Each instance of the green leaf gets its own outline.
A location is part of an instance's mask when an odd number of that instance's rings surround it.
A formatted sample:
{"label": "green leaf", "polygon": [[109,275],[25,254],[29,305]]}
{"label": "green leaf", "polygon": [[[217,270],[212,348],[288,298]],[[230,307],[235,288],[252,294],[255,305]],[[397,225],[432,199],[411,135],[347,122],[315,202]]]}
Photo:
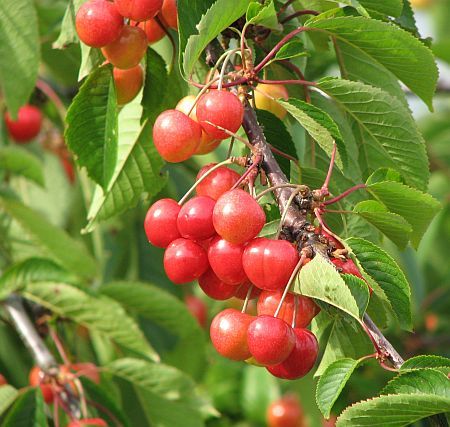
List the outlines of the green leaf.
{"label": "green leaf", "polygon": [[280,25],[278,21],[277,12],[273,0],[268,0],[270,1],[266,1],[262,4],[257,1],[252,1],[248,7],[246,15],[247,24],[249,24],[266,27],[267,28],[276,31],[280,29]]}
{"label": "green leaf", "polygon": [[402,182],[402,178],[400,174],[396,171],[392,169],[388,168],[380,168],[370,175],[366,182],[366,185],[370,185],[378,182],[391,181],[398,182]]}
{"label": "green leaf", "polygon": [[363,316],[367,308],[369,302],[370,296],[369,289],[367,283],[363,280],[358,277],[351,274],[342,274],[341,276],[344,280],[346,284],[356,301],[359,311],[361,317]]}
{"label": "green leaf", "polygon": [[77,164],[81,167],[85,167],[89,176],[98,184],[106,188],[113,174],[117,159],[117,106],[115,90],[110,66],[105,66],[94,71],[82,85],[79,92],[74,99],[68,111],[66,119],[67,123],[65,134],[66,141],[70,149],[75,156]]}
{"label": "green leaf", "polygon": [[128,315],[120,304],[111,299],[104,296],[97,297],[71,285],[56,283],[32,283],[25,286],[24,296],[35,301],[60,316],[69,318],[78,323],[88,328],[98,332],[111,339],[121,346],[151,360],[158,361],[159,357],[147,341],[135,321]]}
{"label": "green leaf", "polygon": [[25,391],[15,400],[14,404],[3,421],[2,427],[45,427],[48,425],[45,413],[45,407],[42,394],[39,388],[33,388]]}
{"label": "green leaf", "polygon": [[358,125],[361,132],[361,156],[365,158],[368,168],[367,175],[381,167],[388,167],[400,172],[408,184],[425,191],[429,179],[428,162],[424,142],[410,113],[401,103],[398,99],[379,89],[357,82],[329,78],[319,81],[318,86],[336,102]]}
{"label": "green leaf", "polygon": [[283,60],[295,58],[307,55],[304,49],[304,45],[302,41],[298,39],[295,39],[282,46],[275,56],[274,60]]}
{"label": "green leaf", "polygon": [[78,81],[82,80],[87,76],[88,76],[104,62],[104,57],[102,54],[100,49],[93,48],[88,46],[81,42],[80,41],[81,58],[81,62],[79,71],[78,76]]}
{"label": "green leaf", "polygon": [[25,149],[14,146],[0,147],[0,170],[4,170],[24,177],[43,187],[44,187],[45,183],[42,164],[38,159],[38,158]]}
{"label": "green leaf", "polygon": [[402,0],[358,0],[366,9],[370,10],[384,14],[396,17],[400,15],[402,11],[403,7]]}
{"label": "green leaf", "polygon": [[356,360],[349,358],[345,358],[337,360],[329,365],[322,374],[317,384],[316,393],[316,401],[319,408],[324,417],[328,419],[334,404],[356,368],[360,365],[360,360]]}
{"label": "green leaf", "polygon": [[1,0],[0,5],[0,59],[0,84],[6,103],[7,108],[12,116],[16,117],[19,108],[27,102],[34,89],[37,78],[40,59],[40,46],[37,15],[34,0]]}
{"label": "green leaf", "polygon": [[71,238],[64,230],[53,225],[46,220],[42,215],[17,201],[0,197],[0,206],[12,217],[17,221],[20,225],[30,236],[48,255],[69,271],[85,278],[89,278],[95,275],[97,267],[95,261],[88,252],[86,248],[82,243]]}
{"label": "green leaf", "polygon": [[166,87],[168,80],[166,65],[163,58],[152,49],[148,49],[146,59],[146,73],[143,94],[141,103],[143,108],[143,118],[151,118],[151,121],[154,121],[160,112],[164,99],[167,95]]}
{"label": "green leaf", "polygon": [[367,200],[356,204],[353,211],[357,213],[378,229],[395,243],[399,248],[404,249],[409,241],[412,231],[413,231],[411,226],[402,216],[389,212],[387,208],[383,204],[373,200]]}
{"label": "green leaf", "polygon": [[[228,0],[217,0],[208,10],[196,26],[198,34],[193,33],[188,39],[182,60],[185,76],[190,76],[194,69],[196,63],[205,47],[225,29],[245,13],[249,4],[250,0],[235,0],[231,2]],[[180,12],[180,17],[183,12]]]}
{"label": "green leaf", "polygon": [[412,236],[411,240],[416,249],[423,235],[428,227],[431,221],[441,208],[440,203],[430,195],[426,194],[397,182],[380,182],[369,185],[368,190],[391,211],[405,218],[412,225]]}
{"label": "green leaf", "polygon": [[416,94],[432,109],[432,102],[438,77],[438,70],[431,51],[419,40],[408,32],[390,23],[359,17],[338,17],[338,18],[318,20],[312,22],[306,26],[314,30],[322,31],[342,42],[349,44],[362,52],[363,56],[367,55],[390,71]]}
{"label": "green leaf", "polygon": [[422,355],[407,359],[401,367],[401,371],[406,370],[416,369],[431,368],[435,368],[446,367],[450,368],[450,359],[445,357],[440,356],[428,355]]}
{"label": "green leaf", "polygon": [[69,3],[66,9],[61,26],[60,33],[57,40],[53,43],[52,47],[55,49],[63,49],[67,47],[71,44],[79,42],[79,38],[76,31],[75,24],[75,20],[76,14],[79,8],[84,2],[84,0],[69,0]]}
{"label": "green leaf", "polygon": [[293,98],[289,98],[288,102],[279,98],[277,102],[281,104],[301,125],[326,153],[331,156],[334,142],[336,142],[338,149],[336,156],[336,163],[341,170],[347,159],[347,153],[338,127],[332,118],[325,112],[319,108],[303,101]]}
{"label": "green leaf", "polygon": [[372,243],[358,238],[351,238],[346,241],[351,248],[366,273],[372,277],[380,286],[384,292],[402,328],[408,330],[412,330],[411,307],[411,294],[408,282],[404,274],[394,260],[384,251]]}
{"label": "green leaf", "polygon": [[0,386],[0,416],[8,409],[18,396],[18,391],[13,387],[9,385],[2,385],[4,386]]}
{"label": "green leaf", "polygon": [[274,238],[276,235],[279,227],[280,221],[281,220],[275,220],[265,224],[263,228],[257,237],[261,237]]}
{"label": "green leaf", "polygon": [[351,406],[344,411],[337,420],[336,427],[358,427],[373,426],[377,425],[385,427],[403,427],[414,423],[422,419],[437,414],[450,411],[450,399],[444,397],[432,395],[412,395],[399,394],[395,395],[387,395],[361,402]]}

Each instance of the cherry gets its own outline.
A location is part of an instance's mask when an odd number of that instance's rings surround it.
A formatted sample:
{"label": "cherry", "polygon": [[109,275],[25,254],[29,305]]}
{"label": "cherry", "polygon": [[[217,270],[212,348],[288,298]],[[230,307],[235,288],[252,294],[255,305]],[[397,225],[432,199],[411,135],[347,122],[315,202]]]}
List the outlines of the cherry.
{"label": "cherry", "polygon": [[[208,196],[216,200],[226,192],[230,190],[239,179],[240,175],[236,172],[224,166],[221,166],[210,174],[201,182],[197,185],[196,190],[197,195]],[[207,172],[216,165],[216,163],[212,163],[203,167],[199,172],[197,176],[197,181]]]}
{"label": "cherry", "polygon": [[225,300],[229,299],[234,296],[235,290],[236,292],[235,286],[227,284],[220,280],[210,268],[208,271],[201,276],[198,280],[199,286],[207,296],[213,299],[218,300]]}
{"label": "cherry", "polygon": [[8,384],[8,383],[5,377],[1,374],[0,375],[0,387],[4,385]]}
{"label": "cherry", "polygon": [[13,120],[8,112],[5,113],[5,121],[9,134],[13,140],[19,143],[26,143],[35,138],[40,133],[42,122],[42,115],[39,109],[32,105],[27,104],[19,109],[17,119]]}
{"label": "cherry", "polygon": [[271,366],[267,368],[273,375],[279,378],[292,380],[300,378],[306,375],[313,367],[317,358],[318,350],[318,345],[316,337],[309,330],[298,328],[294,328],[295,340],[295,344],[294,348],[286,360],[275,366]]}
{"label": "cherry", "polygon": [[199,244],[187,239],[179,238],[172,242],[165,251],[164,258],[164,268],[167,275],[171,281],[177,284],[187,283],[199,278],[200,276],[206,272],[209,266],[206,252]]}
{"label": "cherry", "polygon": [[164,0],[161,11],[161,14],[164,21],[169,27],[175,30],[177,30],[178,29],[177,8],[176,0]]}
{"label": "cherry", "polygon": [[194,295],[189,295],[185,297],[185,303],[188,310],[197,321],[202,328],[206,328],[207,318],[207,307],[205,303],[201,299]]}
{"label": "cherry", "polygon": [[[284,85],[276,84],[258,84],[255,91],[254,96],[255,104],[257,109],[267,110],[279,118],[284,119],[287,113],[286,109],[283,107],[276,101],[270,98],[271,97],[276,99],[281,98],[285,100],[289,100],[289,95],[287,90]],[[263,95],[267,94],[268,96]]]}
{"label": "cherry", "polygon": [[[318,313],[320,309],[312,299],[301,295],[296,295],[297,299],[297,313],[294,327],[303,328],[309,325],[311,321]],[[276,311],[284,291],[281,289],[276,291],[263,291],[260,295],[257,304],[257,311],[258,315],[273,315]],[[278,317],[285,321],[287,324],[292,324],[293,317],[295,309],[295,297],[292,293],[288,293],[281,307]]]}
{"label": "cherry", "polygon": [[248,347],[247,338],[247,332],[249,325],[253,322],[254,317],[248,314],[229,308],[217,314],[212,321],[210,329],[210,335],[212,343],[218,353],[227,358],[234,360],[240,361],[248,359],[251,355]]}
{"label": "cherry", "polygon": [[181,209],[178,216],[177,223],[178,229],[182,237],[194,240],[205,240],[215,235],[215,230],[213,224],[212,217],[215,204],[214,200],[206,196],[196,196],[184,204]]}
{"label": "cherry", "polygon": [[251,294],[250,292],[249,300],[255,299],[256,298],[260,295],[262,291],[248,281],[248,282],[245,283],[237,286],[235,292],[234,296],[239,299],[241,300],[245,300],[249,291],[250,287],[252,287]]}
{"label": "cherry", "polygon": [[[229,138],[229,134],[212,125],[219,126],[233,133],[237,132],[242,123],[244,112],[242,104],[238,97],[232,93],[224,90],[213,90],[208,93],[204,94],[199,100],[197,104],[197,115],[199,122],[202,127],[211,137],[222,140]],[[211,122],[213,125],[206,123]]]}
{"label": "cherry", "polygon": [[143,73],[142,67],[138,65],[134,67],[127,70],[122,70],[115,68],[113,70],[113,75],[116,88],[117,97],[117,101],[118,105],[123,105],[128,103],[132,101],[137,95],[140,91],[142,87],[144,78]]}
{"label": "cherry", "polygon": [[248,343],[249,349],[252,355],[257,362],[265,366],[276,365],[284,361],[289,355],[293,349],[295,344],[295,336],[291,327],[281,319],[270,316],[264,315],[258,317],[249,325],[248,332]]}
{"label": "cherry", "polygon": [[269,290],[276,290],[285,287],[299,260],[298,252],[290,242],[283,240],[273,240],[265,238],[256,238],[249,243],[245,249],[242,260],[244,269],[248,277],[253,284],[262,289]]}
{"label": "cherry", "polygon": [[266,219],[264,211],[254,198],[244,191],[240,189],[234,189],[225,193],[217,200],[213,214],[213,222],[217,233],[223,238],[231,243],[242,244],[247,242],[257,236],[263,227]]}
{"label": "cherry", "polygon": [[181,162],[191,157],[195,152],[200,144],[202,131],[201,126],[182,112],[175,110],[167,110],[159,115],[153,127],[153,140],[156,148],[163,159],[169,162]]}
{"label": "cherry", "polygon": [[279,399],[272,402],[267,410],[267,415],[266,415],[268,427],[304,427],[304,417],[302,409],[296,397],[291,395],[287,395]]}
{"label": "cherry", "polygon": [[157,42],[163,38],[166,34],[164,30],[155,19],[151,19],[144,22],[139,23],[139,27],[146,33],[147,39],[148,44],[153,44]]}
{"label": "cherry", "polygon": [[138,65],[144,56],[148,45],[146,33],[142,29],[136,26],[125,25],[122,30],[119,37],[115,40],[102,48],[102,52],[106,59],[117,68],[122,69],[129,69]]}
{"label": "cherry", "polygon": [[359,278],[364,280],[364,279],[355,263],[354,263],[352,259],[348,259],[342,260],[337,258],[333,258],[332,260],[331,258],[332,263],[344,274],[350,274],[359,277]]}
{"label": "cherry", "polygon": [[144,223],[145,231],[149,242],[155,246],[165,248],[173,241],[181,237],[177,227],[177,220],[181,207],[175,200],[166,198],[167,199],[160,199],[151,206],[146,215]]}
{"label": "cherry", "polygon": [[45,402],[48,404],[52,403],[54,399],[54,394],[52,386],[45,377],[45,375],[38,366],[34,366],[31,370],[29,374],[29,384],[33,387],[39,386]]}
{"label": "cherry", "polygon": [[103,47],[111,43],[120,36],[124,23],[123,18],[118,12],[115,4],[111,2],[103,0],[89,0],[81,6],[76,16],[76,30],[79,37],[82,42],[89,46],[99,48]]}
{"label": "cherry", "polygon": [[103,420],[99,418],[87,418],[78,420],[73,420],[66,426],[69,427],[89,427],[93,426],[100,427],[108,427],[107,423]]}
{"label": "cherry", "polygon": [[145,21],[150,19],[154,17],[160,10],[163,4],[163,0],[114,0],[118,11],[123,17],[128,18],[135,21]]}
{"label": "cherry", "polygon": [[100,383],[100,376],[99,371],[96,365],[92,363],[87,362],[85,363],[75,363],[70,365],[69,368],[77,373],[78,375],[83,376],[95,383],[98,384]]}
{"label": "cherry", "polygon": [[241,284],[248,280],[242,265],[242,257],[244,250],[244,246],[231,243],[218,236],[211,243],[208,250],[208,259],[212,269],[219,279],[228,284],[233,285]]}

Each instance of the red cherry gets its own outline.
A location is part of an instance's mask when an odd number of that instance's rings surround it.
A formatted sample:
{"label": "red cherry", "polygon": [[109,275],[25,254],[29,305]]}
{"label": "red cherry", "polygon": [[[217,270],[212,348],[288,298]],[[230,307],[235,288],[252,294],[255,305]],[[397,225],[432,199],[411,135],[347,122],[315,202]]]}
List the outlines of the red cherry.
{"label": "red cherry", "polygon": [[235,292],[234,296],[239,299],[244,300],[246,299],[250,286],[252,289],[249,298],[251,300],[256,298],[263,292],[249,281],[245,283],[237,286]]}
{"label": "red cherry", "polygon": [[166,198],[159,200],[152,205],[147,213],[144,224],[145,231],[149,242],[155,246],[165,248],[173,241],[181,237],[177,227],[177,220],[181,207],[175,200]]}
{"label": "red cherry", "polygon": [[291,380],[300,378],[306,375],[313,367],[317,358],[318,350],[318,345],[316,337],[309,330],[298,328],[294,328],[295,340],[295,344],[294,348],[286,360],[278,365],[268,367],[269,372],[279,378],[287,379]]}
{"label": "red cherry", "polygon": [[144,22],[139,23],[139,27],[144,30],[145,34],[146,32],[147,40],[148,44],[153,44],[157,42],[163,38],[166,34],[164,30],[155,19],[151,19]]}
{"label": "red cherry", "polygon": [[199,244],[187,239],[179,238],[172,242],[165,251],[164,258],[164,268],[167,275],[172,282],[179,284],[187,283],[197,279],[206,272],[209,266],[206,252]]}
{"label": "red cherry", "polygon": [[204,94],[199,100],[197,104],[197,116],[200,124],[205,132],[214,138],[223,140],[229,138],[229,135],[225,132],[210,124],[206,123],[206,121],[221,127],[233,133],[237,132],[242,123],[244,112],[242,104],[238,97],[232,93],[227,91],[212,90],[208,93]]}
{"label": "red cherry", "polygon": [[176,0],[164,0],[161,11],[161,14],[164,21],[169,27],[175,30],[179,29],[178,28],[178,22],[177,7]]}
{"label": "red cherry", "polygon": [[8,384],[8,383],[5,377],[1,374],[0,375],[0,387],[4,385]]}
{"label": "red cherry", "polygon": [[146,33],[142,29],[136,26],[125,25],[122,30],[119,37],[111,43],[102,48],[102,52],[106,59],[118,69],[129,69],[138,65],[144,56],[148,45]]}
{"label": "red cherry", "polygon": [[128,18],[135,21],[145,21],[154,17],[160,10],[162,6],[164,0],[114,0],[118,11],[123,17]]}
{"label": "red cherry", "polygon": [[[309,325],[311,321],[318,313],[320,309],[312,299],[305,296],[288,293],[281,307],[278,317],[282,319],[288,324],[292,324],[293,317],[295,309],[295,297],[297,297],[297,314],[296,316],[295,327],[300,328],[304,328]],[[274,315],[281,299],[283,293],[282,289],[275,291],[264,291],[260,294],[257,305],[257,311],[258,315]]]}
{"label": "red cherry", "polygon": [[333,258],[332,260],[331,258],[332,263],[339,269],[341,273],[354,275],[364,280],[364,279],[360,272],[358,268],[353,261],[354,260],[348,259],[342,260],[337,258]]}
{"label": "red cherry", "polygon": [[25,143],[35,138],[40,133],[42,122],[42,115],[39,109],[32,105],[27,104],[19,109],[17,119],[13,120],[7,111],[5,114],[5,121],[9,134],[13,140],[19,143]]}
{"label": "red cherry", "polygon": [[98,368],[95,364],[87,362],[85,363],[77,363],[71,364],[69,368],[77,373],[78,375],[83,376],[95,383],[98,384],[100,383],[100,376]]}
{"label": "red cherry", "polygon": [[76,30],[80,40],[88,46],[100,48],[105,46],[117,39],[120,35],[124,24],[123,18],[118,12],[115,4],[111,2],[103,0],[89,0],[80,7],[76,16]]}
{"label": "red cherry", "polygon": [[263,227],[266,219],[264,211],[254,198],[244,191],[240,189],[235,189],[225,193],[218,199],[213,212],[213,220],[214,226],[218,234],[226,240],[232,243],[239,244],[245,243],[257,236]]}
{"label": "red cherry", "polygon": [[288,395],[271,403],[267,410],[267,419],[268,427],[304,427],[304,417],[302,409],[296,397]]}
{"label": "red cherry", "polygon": [[247,338],[247,329],[255,317],[231,308],[223,311],[217,314],[211,323],[210,332],[211,341],[218,353],[227,358],[234,360],[240,361],[248,359],[251,355],[248,347]]}
{"label": "red cherry", "polygon": [[225,300],[229,299],[234,296],[235,290],[236,292],[235,286],[227,284],[220,280],[214,273],[210,268],[208,271],[201,276],[198,280],[199,286],[207,296],[213,299],[218,300]]}
{"label": "red cherry", "polygon": [[[197,195],[208,196],[216,200],[226,192],[230,190],[239,179],[240,175],[236,172],[224,166],[217,169],[210,174],[201,182],[197,185],[196,190]],[[216,165],[216,163],[212,163],[203,167],[199,172],[196,179],[198,180],[207,172]]]}
{"label": "red cherry", "polygon": [[153,140],[156,148],[163,159],[169,162],[181,162],[191,157],[197,149],[200,143],[202,130],[199,124],[181,112],[176,110],[167,110],[158,116],[153,127]]}
{"label": "red cherry", "polygon": [[127,70],[122,70],[115,68],[113,70],[113,75],[116,88],[117,97],[117,101],[118,105],[123,105],[128,103],[132,101],[137,95],[140,91],[142,87],[144,79],[143,71],[141,65],[136,66]]}
{"label": "red cherry", "polygon": [[295,340],[295,336],[291,327],[281,319],[270,316],[263,315],[256,318],[250,325],[248,331],[248,341],[249,349],[252,355],[257,362],[264,365],[277,365],[286,359],[294,348]]}
{"label": "red cherry", "polygon": [[284,240],[273,240],[265,238],[256,238],[249,243],[245,249],[242,260],[244,269],[250,281],[259,288],[267,290],[276,290],[285,287],[299,260],[299,256],[297,251],[292,244]]}
{"label": "red cherry", "polygon": [[103,420],[99,418],[87,418],[78,420],[73,420],[66,426],[69,427],[89,427],[93,426],[100,427],[108,427],[107,423]]}
{"label": "red cherry", "polygon": [[39,386],[45,402],[48,404],[52,403],[54,399],[54,394],[52,386],[50,383],[48,383],[44,373],[43,373],[39,367],[35,366],[31,370],[29,374],[29,384],[33,387]]}
{"label": "red cherry", "polygon": [[244,245],[235,245],[217,236],[211,243],[208,250],[208,259],[212,269],[219,279],[228,284],[233,285],[241,284],[248,280],[242,265],[242,257],[244,250]]}
{"label": "red cherry", "polygon": [[191,199],[182,206],[178,216],[177,223],[178,229],[182,237],[191,239],[192,240],[205,240],[215,235],[215,230],[213,224],[212,217],[215,204],[214,200],[206,196],[198,196]]}
{"label": "red cherry", "polygon": [[185,296],[185,303],[187,308],[192,315],[198,322],[201,327],[204,328],[206,327],[207,319],[207,307],[205,303],[201,299],[196,296],[192,295]]}

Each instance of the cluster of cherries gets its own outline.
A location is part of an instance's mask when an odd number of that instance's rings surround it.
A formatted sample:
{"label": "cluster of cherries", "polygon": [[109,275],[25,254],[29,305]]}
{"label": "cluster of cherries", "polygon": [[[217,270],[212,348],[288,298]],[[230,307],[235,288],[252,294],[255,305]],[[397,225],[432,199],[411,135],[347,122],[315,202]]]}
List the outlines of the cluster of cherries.
{"label": "cluster of cherries", "polygon": [[143,84],[143,71],[140,63],[144,56],[148,45],[155,43],[163,38],[169,28],[178,30],[176,0],[114,0],[114,2],[106,0],[89,0],[81,6],[77,13],[76,20],[76,30],[81,41],[91,47],[100,48],[107,61],[113,65],[113,74],[116,87],[118,105],[123,105],[134,99],[141,89]]}

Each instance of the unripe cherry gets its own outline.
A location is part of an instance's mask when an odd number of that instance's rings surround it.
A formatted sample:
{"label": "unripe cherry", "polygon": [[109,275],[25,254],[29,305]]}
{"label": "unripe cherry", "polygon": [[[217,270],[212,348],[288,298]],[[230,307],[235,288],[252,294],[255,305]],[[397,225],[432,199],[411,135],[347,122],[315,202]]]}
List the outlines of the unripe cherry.
{"label": "unripe cherry", "polygon": [[48,383],[43,373],[39,367],[35,366],[31,370],[29,374],[29,384],[33,387],[40,387],[41,392],[43,396],[45,402],[48,404],[52,403],[54,399],[54,394],[52,386],[50,383]]}
{"label": "unripe cherry", "polygon": [[151,19],[144,22],[140,22],[138,26],[146,32],[147,40],[148,44],[151,45],[161,40],[166,34],[164,30],[155,19]]}
{"label": "unripe cherry", "polygon": [[287,395],[271,403],[267,410],[267,421],[268,427],[304,427],[305,425],[303,412],[298,400],[295,396]]}
{"label": "unripe cherry", "polygon": [[193,241],[187,239],[179,238],[172,242],[167,248],[164,255],[164,269],[169,279],[176,284],[188,283],[197,279],[206,272],[209,266],[206,252],[200,245]]}
{"label": "unripe cherry", "polygon": [[[280,84],[258,84],[254,93],[254,97],[256,108],[266,110],[277,116],[278,118],[282,119],[286,116],[287,112],[285,108],[281,106],[278,102],[270,98],[271,97],[276,99],[281,98],[288,101],[289,96],[288,92],[285,86]],[[263,95],[267,94],[268,96]]]}
{"label": "unripe cherry", "polygon": [[175,200],[166,198],[157,201],[150,207],[145,217],[144,226],[147,237],[150,243],[158,247],[165,248],[173,241],[181,237],[177,227],[177,220],[181,207]]}
{"label": "unripe cherry", "polygon": [[102,52],[106,59],[118,69],[129,69],[138,65],[144,56],[148,45],[146,33],[142,29],[136,26],[125,25],[122,30],[119,37],[111,43],[102,48]]}
{"label": "unripe cherry", "polygon": [[244,110],[242,104],[238,97],[229,91],[221,90],[213,90],[203,95],[202,95],[197,104],[197,118],[204,131],[213,138],[222,140],[229,138],[228,134],[214,125],[219,126],[235,134],[243,122]]}
{"label": "unripe cherry", "polygon": [[213,214],[213,222],[217,233],[226,240],[232,243],[239,244],[245,243],[257,236],[262,229],[266,219],[264,211],[254,198],[244,191],[240,189],[235,189],[227,192],[218,199],[215,206]]}
{"label": "unripe cherry", "polygon": [[176,0],[164,0],[161,11],[161,14],[164,21],[169,27],[175,30],[179,29],[178,28],[178,20],[177,7]]}
{"label": "unripe cherry", "polygon": [[163,0],[114,0],[118,11],[123,17],[128,18],[134,21],[145,21],[152,18],[160,11],[163,4]]}
{"label": "unripe cherry", "polygon": [[[291,293],[287,293],[286,297],[277,316],[282,319],[288,324],[292,324],[295,308],[295,299],[297,299],[297,304],[296,319],[294,325],[298,328],[304,328],[309,325],[311,321],[318,313],[320,309],[312,299],[301,295],[295,295]],[[275,291],[264,291],[260,294],[257,305],[257,311],[258,315],[274,315],[278,307],[283,294],[283,289]]]}
{"label": "unripe cherry", "polygon": [[39,109],[32,105],[27,104],[19,109],[17,119],[13,120],[8,112],[5,113],[5,122],[9,134],[13,140],[19,143],[26,143],[35,138],[40,132],[42,124],[42,115]]}
{"label": "unripe cherry", "polygon": [[250,281],[259,288],[267,290],[276,290],[286,286],[299,260],[298,252],[290,242],[283,240],[275,240],[264,238],[256,238],[247,245],[244,252],[242,260],[244,269]]}
{"label": "unripe cherry", "polygon": [[202,328],[206,328],[207,318],[207,306],[203,300],[194,295],[189,295],[185,297],[185,303],[188,310],[197,321]]}
{"label": "unripe cherry", "polygon": [[181,162],[191,157],[195,152],[200,144],[202,132],[200,125],[181,112],[176,110],[167,110],[159,115],[155,122],[153,129],[153,141],[157,150],[163,159],[169,162]]}
{"label": "unripe cherry", "polygon": [[[196,190],[197,195],[208,196],[216,200],[221,196],[232,188],[241,176],[233,170],[225,166],[221,166],[210,174],[201,182],[197,185]],[[196,179],[198,180],[207,172],[216,165],[216,163],[212,163],[203,167],[199,172]]]}
{"label": "unripe cherry", "polygon": [[177,223],[178,229],[182,237],[194,240],[205,240],[215,235],[215,230],[213,224],[212,217],[215,204],[214,200],[206,196],[196,196],[188,201],[182,206],[178,216]]}
{"label": "unripe cherry", "polygon": [[201,276],[198,280],[199,286],[207,296],[215,300],[219,300],[221,301],[229,299],[234,296],[236,288],[235,286],[227,284],[220,280],[210,268],[208,271]]}
{"label": "unripe cherry", "polygon": [[117,10],[116,5],[111,2],[103,0],[89,0],[81,6],[76,16],[76,30],[79,37],[82,42],[89,46],[99,48],[103,47],[111,43],[119,37],[124,24],[123,18]]}
{"label": "unripe cherry", "polygon": [[247,331],[249,326],[255,318],[250,315],[234,309],[226,309],[216,315],[211,324],[210,331],[210,335],[212,343],[218,353],[225,357],[233,360],[242,361],[248,359],[251,355],[248,347],[247,338]]}
{"label": "unripe cherry", "polygon": [[103,420],[99,418],[87,418],[78,420],[73,420],[66,426],[69,427],[89,427],[93,426],[102,427],[108,427],[107,423]]}
{"label": "unripe cherry", "polygon": [[116,90],[117,97],[117,101],[118,105],[123,105],[128,103],[132,101],[138,94],[142,88],[144,79],[142,67],[139,65],[136,66],[127,70],[122,70],[115,68],[113,70],[113,74]]}
{"label": "unripe cherry", "polygon": [[247,339],[249,348],[251,354],[257,362],[265,366],[276,365],[284,361],[290,354],[294,347],[295,341],[295,336],[292,328],[285,322],[281,319],[270,316],[263,315],[256,318],[249,326]]}
{"label": "unripe cherry", "polygon": [[292,380],[300,378],[306,375],[313,367],[316,361],[318,353],[318,345],[316,337],[309,330],[298,328],[294,328],[295,341],[295,345],[289,356],[281,364],[274,366],[270,366],[267,368],[270,373],[279,378]]}
{"label": "unripe cherry", "polygon": [[236,285],[241,284],[248,280],[242,265],[242,257],[244,250],[244,245],[237,245],[229,242],[220,237],[216,237],[211,243],[208,250],[208,258],[211,268],[220,280],[231,285]]}

